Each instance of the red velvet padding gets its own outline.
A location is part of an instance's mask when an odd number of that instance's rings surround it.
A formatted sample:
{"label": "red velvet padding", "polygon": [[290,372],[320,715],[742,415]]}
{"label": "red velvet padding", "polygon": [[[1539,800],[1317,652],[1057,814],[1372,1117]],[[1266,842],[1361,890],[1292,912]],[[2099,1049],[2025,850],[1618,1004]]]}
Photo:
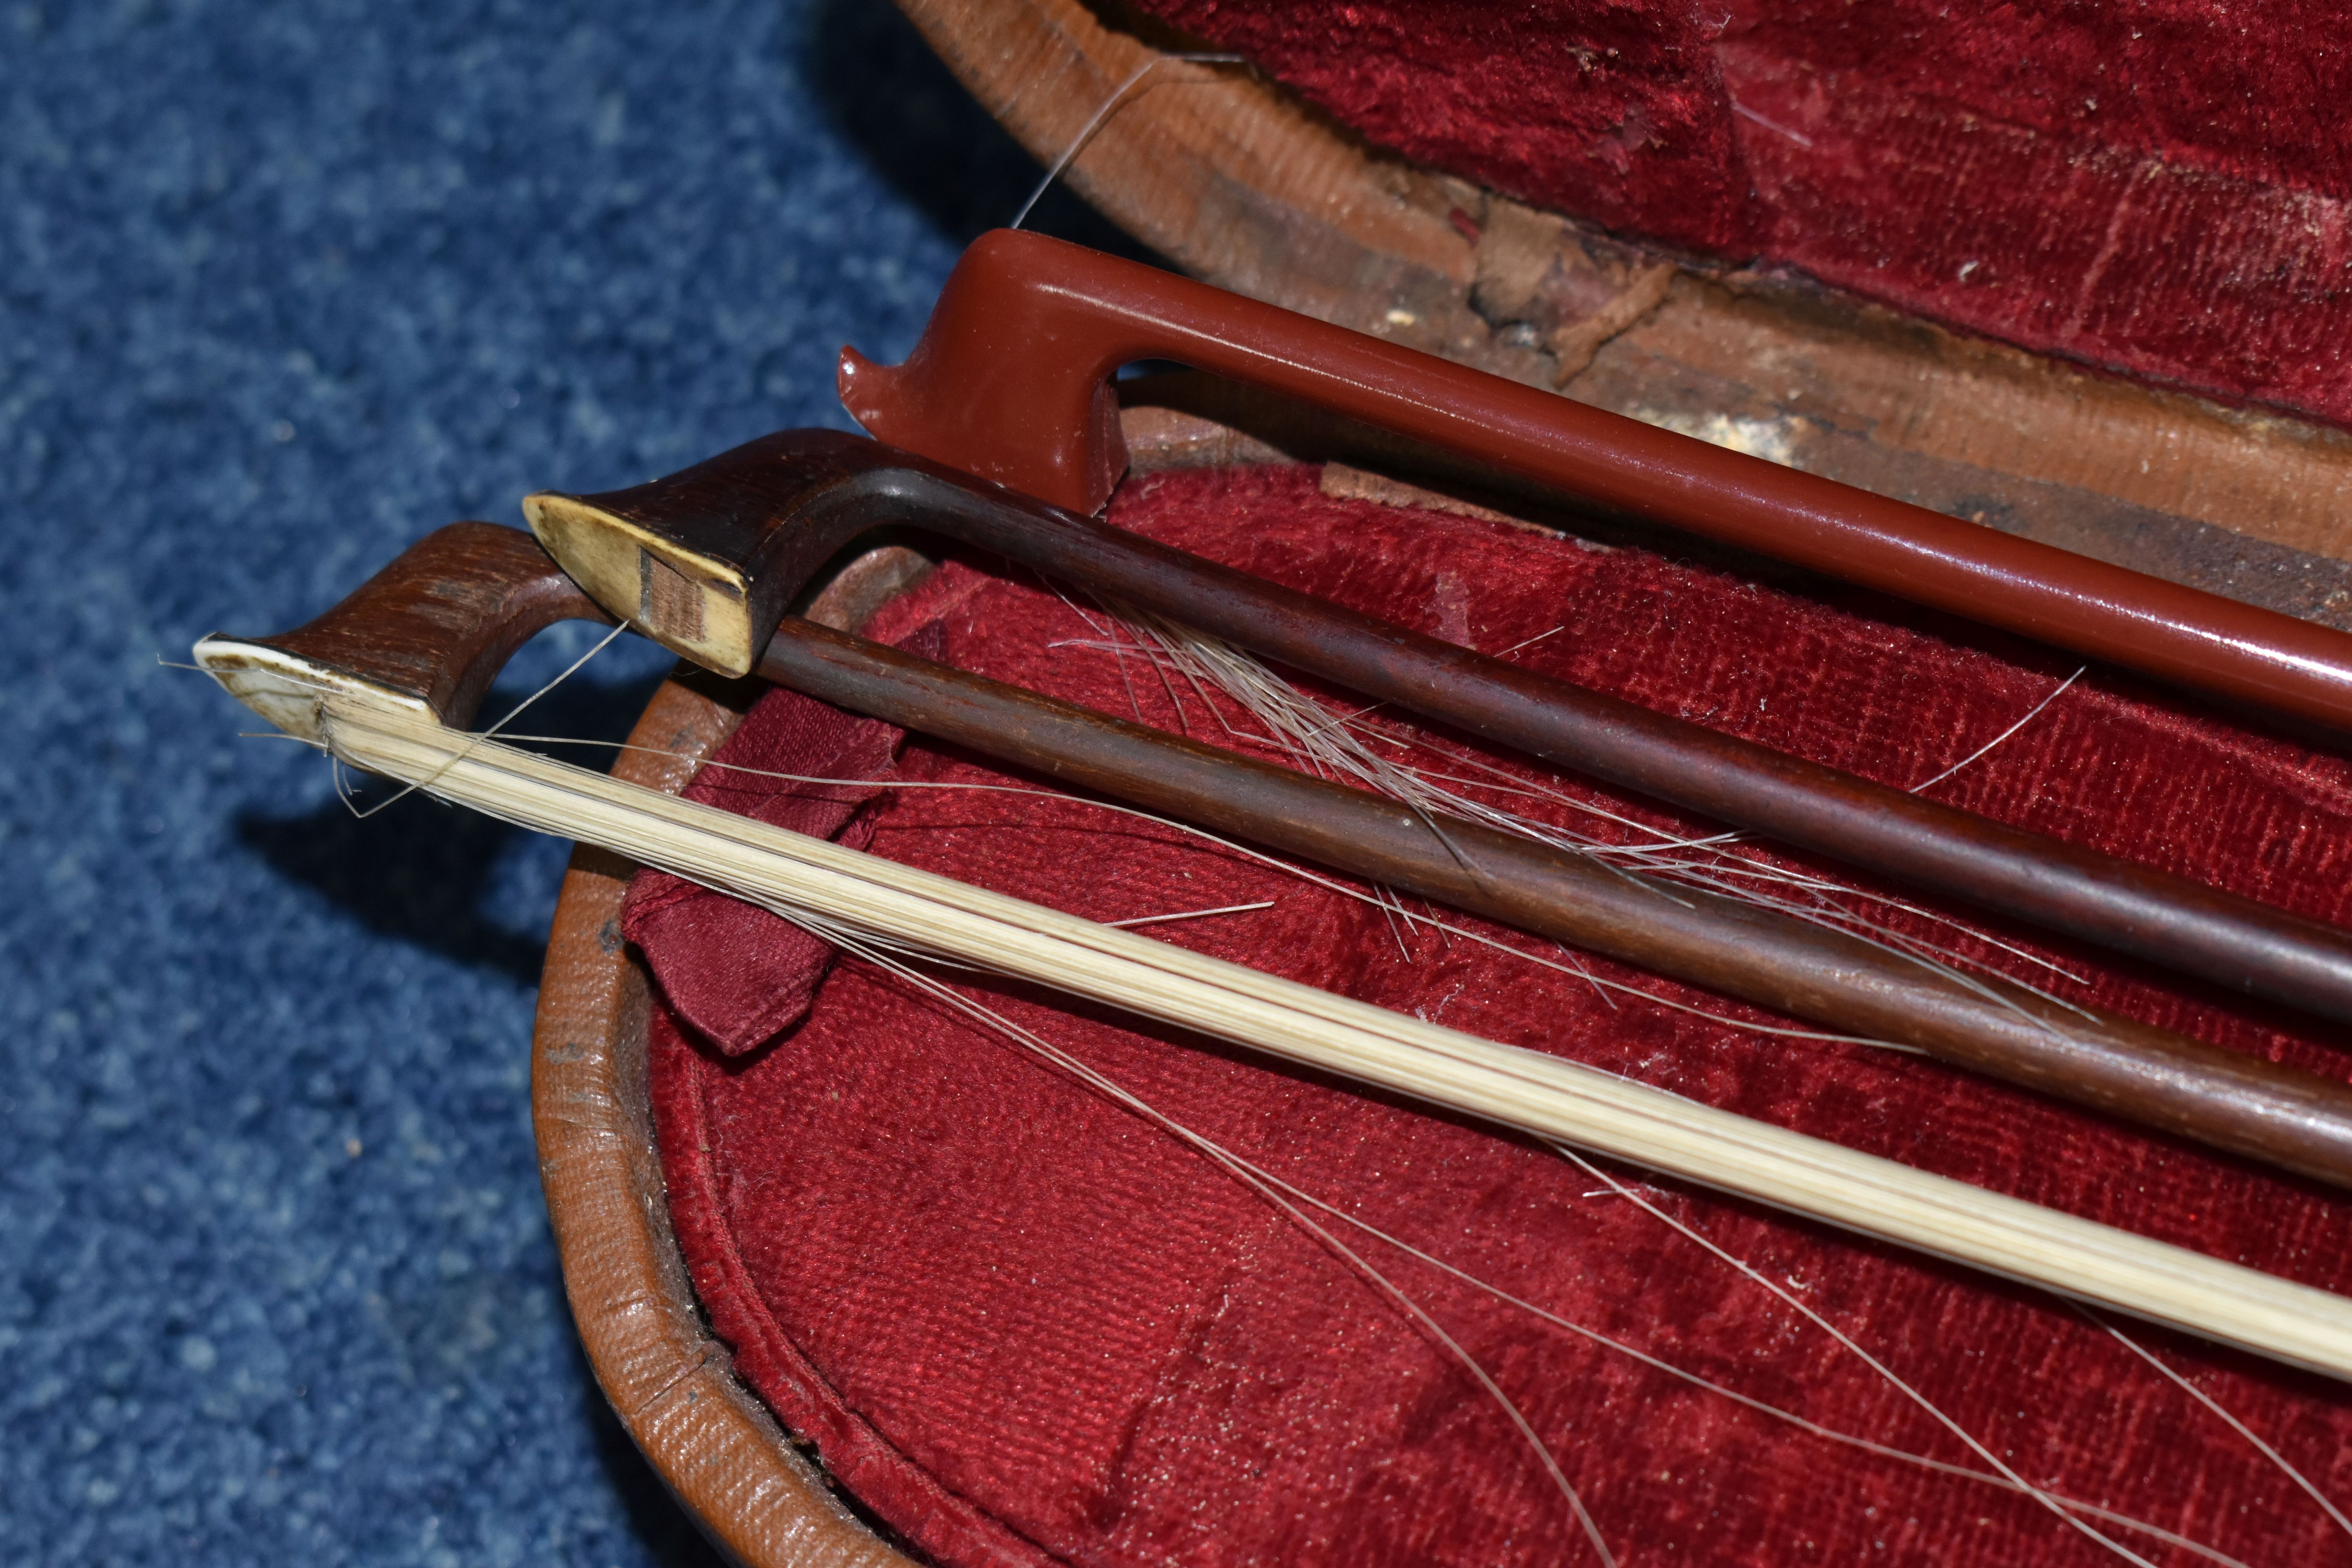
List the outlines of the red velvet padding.
{"label": "red velvet padding", "polygon": [[[656,1019],[654,1089],[670,1201],[698,1289],[747,1377],[867,1506],[921,1550],[955,1563],[1530,1564],[1599,1561],[1511,1423],[1443,1347],[1337,1253],[1180,1142],[860,961],[841,962],[797,1029],[733,1059]],[[896,790],[874,809],[875,852],[1102,920],[1273,900],[1270,910],[1143,928],[1156,936],[1496,1038],[1583,1059],[1727,1108],[2332,1289],[2352,1287],[2352,1207],[2338,1196],[1901,1055],[1731,1028],[1426,932],[1174,832],[1077,805],[996,794]],[[1119,523],[1319,594],[1640,701],[1907,786],[1967,755],[2051,693],[2072,665],[1872,601],[1840,609],[1631,551],[1602,552],[1472,520],[1323,499],[1310,468],[1165,475],[1129,483],[1113,504]],[[1223,1147],[1524,1300],[1806,1419],[1962,1468],[1985,1468],[1958,1438],[1783,1302],[1584,1173],[1530,1143],[1013,986],[964,976],[955,982]],[[1421,1303],[1519,1405],[1622,1562],[2073,1563],[2110,1558],[2033,1500],[1838,1445],[1599,1346],[1352,1233],[1346,1242]],[[2035,1485],[2147,1521],[2252,1563],[2334,1561],[2352,1542],[2232,1430],[2063,1303],[1665,1182],[1643,1191],[1850,1334]],[[1938,795],[2341,921],[2352,915],[2352,766],[2090,675]],[[887,638],[931,629],[951,663],[1223,741],[1226,732],[1188,686],[1067,641],[1097,635],[1035,580],[958,562],[885,614]],[[2128,1330],[2336,1496],[2352,1495],[2352,1390],[2164,1332]],[[2055,986],[2244,1049],[2346,1074],[2328,1033],[2074,952],[2032,944],[2084,978]],[[1001,773],[910,739],[899,763],[908,780],[1002,781]],[[1759,1024],[1758,1012],[1596,961],[1594,974]],[[774,696],[730,752],[807,715],[804,700]],[[2155,1537],[2111,1531],[2152,1563],[2200,1561]],[[1570,783],[1570,791],[1663,826],[1698,826]]]}

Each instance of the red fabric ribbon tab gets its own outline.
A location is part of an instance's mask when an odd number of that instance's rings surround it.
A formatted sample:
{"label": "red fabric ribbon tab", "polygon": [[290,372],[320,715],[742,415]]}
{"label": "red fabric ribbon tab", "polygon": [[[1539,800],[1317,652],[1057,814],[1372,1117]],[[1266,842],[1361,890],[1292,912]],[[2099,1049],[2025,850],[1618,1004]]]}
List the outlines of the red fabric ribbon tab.
{"label": "red fabric ribbon tab", "polygon": [[[834,957],[834,947],[780,916],[649,868],[635,878],[622,914],[623,932],[643,952],[673,1013],[730,1057],[752,1051],[802,1020]],[[685,789],[684,796],[789,830],[862,848],[874,828],[864,808],[883,794],[904,731],[879,721],[861,718],[796,692],[777,689],[762,698],[742,725]]]}

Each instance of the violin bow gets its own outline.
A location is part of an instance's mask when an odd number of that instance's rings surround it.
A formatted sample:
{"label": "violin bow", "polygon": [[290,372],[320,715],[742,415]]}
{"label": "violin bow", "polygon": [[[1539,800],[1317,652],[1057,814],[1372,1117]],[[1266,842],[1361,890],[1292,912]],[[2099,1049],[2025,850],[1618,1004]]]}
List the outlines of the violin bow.
{"label": "violin bow", "polygon": [[462,729],[508,656],[538,631],[562,618],[609,619],[522,533],[485,524],[457,524],[425,539],[327,614],[292,632],[258,639],[208,637],[195,648],[198,664],[259,714],[354,764],[532,828],[584,840],[799,918],[822,920],[1023,978],[1640,1164],[2332,1375],[2352,1380],[2352,1300],[1706,1107],[1541,1053],[1496,1044],[531,754]]}
{"label": "violin bow", "polygon": [[999,229],[973,242],[952,270],[919,345],[901,366],[883,367],[845,348],[838,370],[843,405],[878,440],[1084,514],[1100,509],[1127,463],[1110,379],[1129,363],[1167,360],[1270,392],[1438,449],[1593,507],[1691,532],[2204,692],[2315,723],[2339,735],[2352,731],[2352,636],[1942,514],[1717,446],[1160,270],[1034,234]]}

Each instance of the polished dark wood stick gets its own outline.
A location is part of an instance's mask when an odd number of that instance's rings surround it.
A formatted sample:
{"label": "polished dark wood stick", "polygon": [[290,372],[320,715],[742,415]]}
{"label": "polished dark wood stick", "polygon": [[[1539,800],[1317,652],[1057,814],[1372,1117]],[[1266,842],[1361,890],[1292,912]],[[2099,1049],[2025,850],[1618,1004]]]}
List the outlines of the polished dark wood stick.
{"label": "polished dark wood stick", "polygon": [[747,673],[790,598],[850,542],[883,524],[926,529],[1202,631],[1337,685],[1581,773],[1881,875],[2238,990],[2352,1023],[2352,934],[2144,866],[2030,833],[1635,706],[1359,614],[861,438],[823,430],[772,435],[657,482],[603,496],[532,496],[526,513],[548,550],[598,602],[688,657],[730,674]]}
{"label": "polished dark wood stick", "polygon": [[2072,1008],[1993,977],[1968,979],[1843,933],[1735,900],[1628,874],[1598,859],[1457,818],[1425,816],[1390,800],[964,672],[796,617],[785,618],[756,666],[761,678],[1007,763],[1179,819],[1865,1038],[1915,1047],[1947,1062],[2341,1185],[2352,1185],[2352,1087],[2097,1010]]}
{"label": "polished dark wood stick", "polygon": [[1110,381],[1124,364],[1169,360],[1348,417],[1601,508],[1683,530],[2198,689],[2352,733],[2352,635],[2013,535],[1715,445],[1162,270],[1032,233],[998,230],[973,242],[950,275],[921,339],[904,364],[884,367],[845,348],[837,376],[844,405],[866,431],[892,445],[1084,513],[1100,509],[1127,464]]}
{"label": "polished dark wood stick", "polygon": [[[1429,820],[1393,802],[972,676],[793,617],[783,622],[763,650],[759,672],[811,693],[1089,789],[1865,1037],[1910,1045],[2081,1103],[2341,1185],[2352,1186],[2352,1088],[2104,1013],[2078,1013],[1999,981],[1959,983],[1939,970],[1815,925],[1679,887],[1668,890],[1580,856],[1466,822]],[[467,522],[429,535],[325,615],[288,634],[256,639],[207,638],[198,650],[205,666],[291,733],[316,735],[320,681],[354,685],[461,726],[511,652],[542,627],[564,618],[606,618],[534,544],[516,531]],[[299,680],[283,680],[281,659],[299,666]]]}

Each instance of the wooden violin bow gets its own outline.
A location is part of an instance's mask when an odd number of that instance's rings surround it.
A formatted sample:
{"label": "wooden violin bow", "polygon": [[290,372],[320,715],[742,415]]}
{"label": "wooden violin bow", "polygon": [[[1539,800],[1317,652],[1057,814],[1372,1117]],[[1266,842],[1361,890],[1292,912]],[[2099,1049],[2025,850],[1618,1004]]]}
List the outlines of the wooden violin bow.
{"label": "wooden violin bow", "polygon": [[1601,695],[1278,586],[923,459],[836,432],[803,431],[770,436],[659,481],[611,495],[530,497],[525,512],[547,550],[603,605],[695,661],[733,675],[752,669],[786,603],[857,536],[887,523],[929,530],[1192,627],[1359,693],[1634,791],[1874,872],[2240,990],[2352,1023],[2352,935],[2231,893],[2021,830]]}
{"label": "wooden violin bow", "polygon": [[[293,632],[265,638],[207,637],[196,647],[198,664],[254,710],[352,762],[530,826],[578,837],[779,909],[824,910],[871,930],[887,921],[902,940],[1554,1138],[1565,1139],[1892,1241],[2055,1289],[2339,1377],[2352,1377],[2352,1305],[2336,1296],[1748,1120],[1538,1052],[1506,1047],[627,784],[457,730],[510,652],[542,626],[565,617],[606,618],[520,532],[475,522],[432,534],[330,612]],[[818,636],[811,643],[857,662],[856,641]],[[1112,740],[1131,748],[1150,734],[1112,724]],[[1148,764],[1183,761],[1181,745],[1149,753]],[[959,700],[986,699],[984,687],[958,687]]]}
{"label": "wooden violin bow", "polygon": [[1034,234],[997,230],[973,242],[950,275],[922,338],[903,365],[885,368],[845,349],[838,374],[844,405],[877,439],[1085,514],[1100,508],[1127,464],[1109,380],[1129,363],[1166,360],[1256,386],[1446,451],[1601,508],[1710,538],[2193,689],[2352,733],[2352,636],[1993,530],[1714,445],[1189,279]]}

